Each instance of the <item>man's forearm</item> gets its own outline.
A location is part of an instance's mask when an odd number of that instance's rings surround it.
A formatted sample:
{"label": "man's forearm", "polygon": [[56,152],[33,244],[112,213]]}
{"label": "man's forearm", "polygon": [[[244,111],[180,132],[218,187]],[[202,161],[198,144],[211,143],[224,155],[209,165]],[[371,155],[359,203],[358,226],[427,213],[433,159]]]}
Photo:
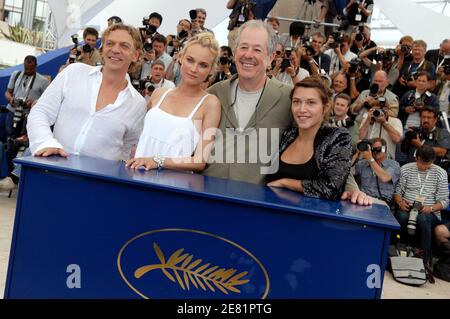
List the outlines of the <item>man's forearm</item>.
{"label": "man's forearm", "polygon": [[5,98],[7,99],[8,103],[12,103],[11,102],[13,98],[13,95],[8,89],[5,93]]}
{"label": "man's forearm", "polygon": [[447,154],[447,150],[446,148],[438,147],[432,147],[437,157],[443,157]]}
{"label": "man's forearm", "polygon": [[395,144],[400,144],[402,139],[402,136],[390,123],[386,122],[384,124],[383,122],[383,127],[387,132],[391,139]]}
{"label": "man's forearm", "polygon": [[389,173],[384,170],[376,161],[374,161],[370,163],[370,165],[372,169],[380,180],[385,183],[386,183],[392,180],[392,178]]}
{"label": "man's forearm", "polygon": [[360,126],[359,139],[366,139],[368,134],[368,129],[370,121],[369,122],[368,116],[364,121],[361,127]]}
{"label": "man's forearm", "polygon": [[229,9],[233,9],[233,8],[235,5],[237,1],[238,0],[229,0],[226,6],[228,10]]}

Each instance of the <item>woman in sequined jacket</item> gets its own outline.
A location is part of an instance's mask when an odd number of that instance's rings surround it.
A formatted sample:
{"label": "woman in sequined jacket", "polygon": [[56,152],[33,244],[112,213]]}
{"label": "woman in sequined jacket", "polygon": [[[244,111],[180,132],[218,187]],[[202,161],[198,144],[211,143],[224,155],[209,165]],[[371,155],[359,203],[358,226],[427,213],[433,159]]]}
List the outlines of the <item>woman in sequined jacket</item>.
{"label": "woman in sequined jacket", "polygon": [[326,125],[331,108],[331,91],[320,79],[309,77],[296,84],[291,94],[292,104],[291,109],[297,126],[286,131],[282,136],[278,158],[279,166],[277,173],[267,176],[268,186],[286,188],[302,193],[307,196],[330,199],[339,199],[344,190],[347,178],[350,174],[352,149],[351,142],[351,136],[345,128],[333,127]]}

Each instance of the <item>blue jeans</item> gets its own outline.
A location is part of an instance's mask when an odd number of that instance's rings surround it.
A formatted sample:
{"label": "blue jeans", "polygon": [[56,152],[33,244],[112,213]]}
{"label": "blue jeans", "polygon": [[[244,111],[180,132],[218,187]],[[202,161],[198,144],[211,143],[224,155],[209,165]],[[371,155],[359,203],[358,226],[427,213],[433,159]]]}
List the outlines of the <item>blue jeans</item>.
{"label": "blue jeans", "polygon": [[[431,261],[432,253],[431,255],[431,250],[433,231],[436,226],[440,224],[439,219],[433,214],[426,214],[420,213],[417,217],[416,231],[414,236],[419,236],[420,244],[423,251],[423,257],[424,263]],[[398,221],[401,226],[401,238],[405,239],[410,237],[407,231],[407,227],[409,216],[409,212],[401,211],[397,211],[395,215]]]}

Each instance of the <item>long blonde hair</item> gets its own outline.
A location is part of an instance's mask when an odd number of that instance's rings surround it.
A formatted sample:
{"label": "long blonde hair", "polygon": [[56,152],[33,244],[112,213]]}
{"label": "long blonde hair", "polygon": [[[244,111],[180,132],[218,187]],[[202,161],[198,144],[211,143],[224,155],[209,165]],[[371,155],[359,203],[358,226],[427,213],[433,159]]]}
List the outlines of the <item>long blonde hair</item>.
{"label": "long blonde hair", "polygon": [[202,32],[197,34],[188,40],[179,54],[181,58],[185,55],[188,48],[196,44],[202,45],[201,46],[209,49],[213,56],[212,69],[217,65],[219,57],[219,44],[213,34],[209,32]]}

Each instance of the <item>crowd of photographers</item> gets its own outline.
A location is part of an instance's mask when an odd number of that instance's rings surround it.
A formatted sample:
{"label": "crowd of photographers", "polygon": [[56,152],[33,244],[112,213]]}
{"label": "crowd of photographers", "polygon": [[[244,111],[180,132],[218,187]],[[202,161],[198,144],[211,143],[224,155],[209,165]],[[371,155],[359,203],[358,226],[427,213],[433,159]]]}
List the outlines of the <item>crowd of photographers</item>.
{"label": "crowd of photographers", "polygon": [[[268,18],[267,22],[277,34],[278,42],[273,61],[266,73],[291,86],[309,76],[318,77],[328,83],[333,93],[333,111],[329,125],[348,128],[351,134],[354,153],[353,172],[362,191],[383,201],[390,206],[405,230],[402,234],[404,239],[413,234],[417,223],[420,233],[421,246],[424,250],[424,260],[428,261],[432,229],[441,220],[440,211],[448,206],[448,183],[450,139],[448,121],[450,82],[450,39],[445,39],[438,50],[427,50],[426,41],[406,36],[402,37],[395,48],[389,49],[378,46],[371,38],[371,31],[367,23],[373,7],[373,1],[349,0],[340,17],[340,26],[336,28],[321,28],[317,25],[337,9],[331,7],[331,1],[300,1],[312,17],[313,24],[292,22],[287,33],[279,34],[280,22],[275,18]],[[142,57],[130,74],[133,86],[148,100],[156,88],[177,86],[180,81],[178,54],[188,39],[199,32],[213,32],[205,27],[207,13],[203,8],[189,11],[189,18],[180,20],[174,28],[175,34],[164,35],[157,32],[163,21],[163,16],[156,11],[145,17],[139,30],[144,44]],[[3,142],[26,138],[23,122],[15,121],[17,106],[23,105],[28,110],[33,102],[23,101],[19,98],[20,94],[36,100],[48,84],[36,72],[34,67],[34,72],[26,71],[12,76],[7,90],[8,106],[8,130]],[[249,0],[229,0],[226,7],[231,10],[229,26],[228,46],[222,46],[216,72],[204,82],[204,89],[220,81],[229,79],[237,72],[233,57],[238,27],[247,21],[255,18],[255,3]],[[64,67],[71,63],[102,64],[101,56],[96,46],[99,35],[96,29],[86,28],[83,33],[84,45],[80,45],[77,36],[71,37],[74,45]],[[12,178],[0,180],[0,188],[10,189],[18,179],[12,176],[12,160],[18,151],[13,142],[8,149],[8,175]],[[121,23],[120,17],[115,16],[108,19],[108,24]],[[37,82],[25,93],[25,84],[31,81]],[[30,63],[37,65],[35,60],[26,62],[25,67]],[[418,178],[420,183],[410,182]]]}

